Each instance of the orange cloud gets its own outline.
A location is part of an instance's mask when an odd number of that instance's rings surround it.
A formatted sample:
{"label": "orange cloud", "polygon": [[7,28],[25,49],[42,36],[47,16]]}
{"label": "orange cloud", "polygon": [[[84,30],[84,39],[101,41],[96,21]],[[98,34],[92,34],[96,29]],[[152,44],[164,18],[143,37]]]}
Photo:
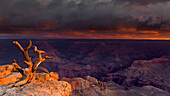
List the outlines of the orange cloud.
{"label": "orange cloud", "polygon": [[89,30],[89,32],[97,32],[97,30]]}
{"label": "orange cloud", "polygon": [[54,28],[58,28],[58,25],[46,24],[43,25],[38,28],[42,29],[46,29],[46,30]]}
{"label": "orange cloud", "polygon": [[114,31],[124,31],[129,32],[133,32],[138,31],[134,28],[120,28],[122,29],[118,29]]}
{"label": "orange cloud", "polygon": [[[38,30],[30,30],[16,31],[15,33],[11,34],[9,32],[2,35],[0,35],[0,37],[4,36],[16,37],[14,36],[21,37],[33,37],[31,36],[38,37],[55,38],[71,38],[94,39],[152,39],[157,40],[155,39],[162,40],[170,40],[170,30],[168,31],[157,30],[159,31],[151,30],[139,31],[134,28],[120,28],[122,29],[112,30],[70,30],[54,31],[44,30],[46,31]],[[44,29],[45,28],[51,28],[55,26],[50,27],[52,26],[50,25],[45,25]]]}
{"label": "orange cloud", "polygon": [[160,32],[154,31],[139,31],[138,32],[142,33],[146,33],[153,34],[151,33],[155,34],[158,34]]}

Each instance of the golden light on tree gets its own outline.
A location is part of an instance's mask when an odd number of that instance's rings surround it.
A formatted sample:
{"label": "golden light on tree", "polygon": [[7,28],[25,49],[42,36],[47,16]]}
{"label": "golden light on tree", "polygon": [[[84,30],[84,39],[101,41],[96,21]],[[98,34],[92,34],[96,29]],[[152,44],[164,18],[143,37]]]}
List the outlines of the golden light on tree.
{"label": "golden light on tree", "polygon": [[18,86],[28,83],[35,79],[35,74],[37,70],[42,70],[48,73],[48,70],[42,67],[38,67],[41,63],[47,59],[49,60],[54,58],[53,57],[49,57],[49,56],[42,57],[42,54],[46,52],[45,51],[39,50],[38,50],[36,46],[32,46],[34,47],[34,51],[37,53],[38,57],[38,59],[34,65],[31,59],[31,57],[30,57],[28,52],[32,45],[32,41],[30,39],[29,45],[28,47],[24,49],[17,41],[13,41],[13,43],[17,45],[23,54],[23,55],[25,59],[24,63],[26,64],[28,68],[25,68],[25,70],[20,67],[16,62],[16,60],[13,61],[15,62],[11,64],[16,68],[16,70],[22,74],[22,77],[17,83],[13,84],[12,84],[8,87]]}

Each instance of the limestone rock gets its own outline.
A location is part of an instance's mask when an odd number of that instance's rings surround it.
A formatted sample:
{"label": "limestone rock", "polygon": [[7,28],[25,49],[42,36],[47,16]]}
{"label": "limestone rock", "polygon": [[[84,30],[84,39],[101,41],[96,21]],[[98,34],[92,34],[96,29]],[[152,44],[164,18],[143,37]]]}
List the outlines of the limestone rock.
{"label": "limestone rock", "polygon": [[0,79],[5,77],[11,74],[12,71],[14,67],[12,66],[14,65],[3,65],[5,66],[0,66]]}
{"label": "limestone rock", "polygon": [[89,76],[85,76],[85,79],[92,83],[96,85],[98,84],[98,80],[96,78]]}
{"label": "limestone rock", "polygon": [[56,80],[60,79],[59,78],[58,74],[55,72],[50,72],[50,74],[49,74],[51,78],[55,79]]}
{"label": "limestone rock", "polygon": [[[61,80],[69,82],[71,85],[72,91],[71,96],[111,96],[113,95],[113,91],[112,91],[108,89],[102,90],[105,88],[101,86],[101,84],[105,84],[106,83],[100,81],[100,84],[99,81],[96,81],[98,80],[92,77],[88,76],[87,75],[86,79],[80,78],[69,78],[63,77]],[[103,85],[105,86],[107,85]]]}
{"label": "limestone rock", "polygon": [[31,81],[31,82],[18,87],[16,87],[8,88],[8,87],[11,83],[15,83],[17,80],[21,78],[21,75],[18,73],[13,73],[10,75],[4,78],[0,79],[0,96],[33,96],[31,95],[36,96],[69,96],[69,95],[71,92],[71,86],[68,82],[62,81],[58,81],[58,74],[53,72],[49,73],[51,74],[41,73],[37,73],[36,76],[35,80]]}
{"label": "limestone rock", "polygon": [[69,96],[69,95],[71,91],[71,87],[69,83],[62,81],[54,82],[53,80],[51,81],[52,80],[48,81],[44,80],[44,82],[42,79],[41,83],[39,80],[35,80],[37,81],[34,81],[30,83],[20,87],[14,87],[6,90],[2,95],[7,96],[32,96],[30,95],[39,96]]}
{"label": "limestone rock", "polygon": [[14,83],[19,80],[20,77],[21,79],[22,75],[18,73],[12,73],[11,75],[4,78],[0,79],[0,86],[5,85],[12,83]]}

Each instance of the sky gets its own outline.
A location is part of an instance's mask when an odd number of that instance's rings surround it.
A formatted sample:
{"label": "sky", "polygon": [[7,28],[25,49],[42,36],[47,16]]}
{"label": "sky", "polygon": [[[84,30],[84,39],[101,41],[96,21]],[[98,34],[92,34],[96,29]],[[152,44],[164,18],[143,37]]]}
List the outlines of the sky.
{"label": "sky", "polygon": [[170,0],[0,0],[0,39],[13,38],[57,38],[68,38],[89,39],[157,39],[170,40]]}

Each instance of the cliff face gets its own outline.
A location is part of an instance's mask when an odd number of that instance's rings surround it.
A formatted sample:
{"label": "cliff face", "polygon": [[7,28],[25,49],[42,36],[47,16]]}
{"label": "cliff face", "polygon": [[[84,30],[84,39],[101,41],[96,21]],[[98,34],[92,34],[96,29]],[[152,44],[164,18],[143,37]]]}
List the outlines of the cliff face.
{"label": "cliff face", "polygon": [[128,87],[136,86],[140,87],[148,85],[153,86],[157,88],[159,88],[168,92],[170,92],[170,72],[169,74],[170,66],[170,57],[160,57],[162,58],[157,58],[150,60],[142,60],[134,61],[130,67],[126,69],[119,71],[115,73],[111,73],[107,75],[108,76],[101,78],[105,81],[113,81],[123,86]]}

